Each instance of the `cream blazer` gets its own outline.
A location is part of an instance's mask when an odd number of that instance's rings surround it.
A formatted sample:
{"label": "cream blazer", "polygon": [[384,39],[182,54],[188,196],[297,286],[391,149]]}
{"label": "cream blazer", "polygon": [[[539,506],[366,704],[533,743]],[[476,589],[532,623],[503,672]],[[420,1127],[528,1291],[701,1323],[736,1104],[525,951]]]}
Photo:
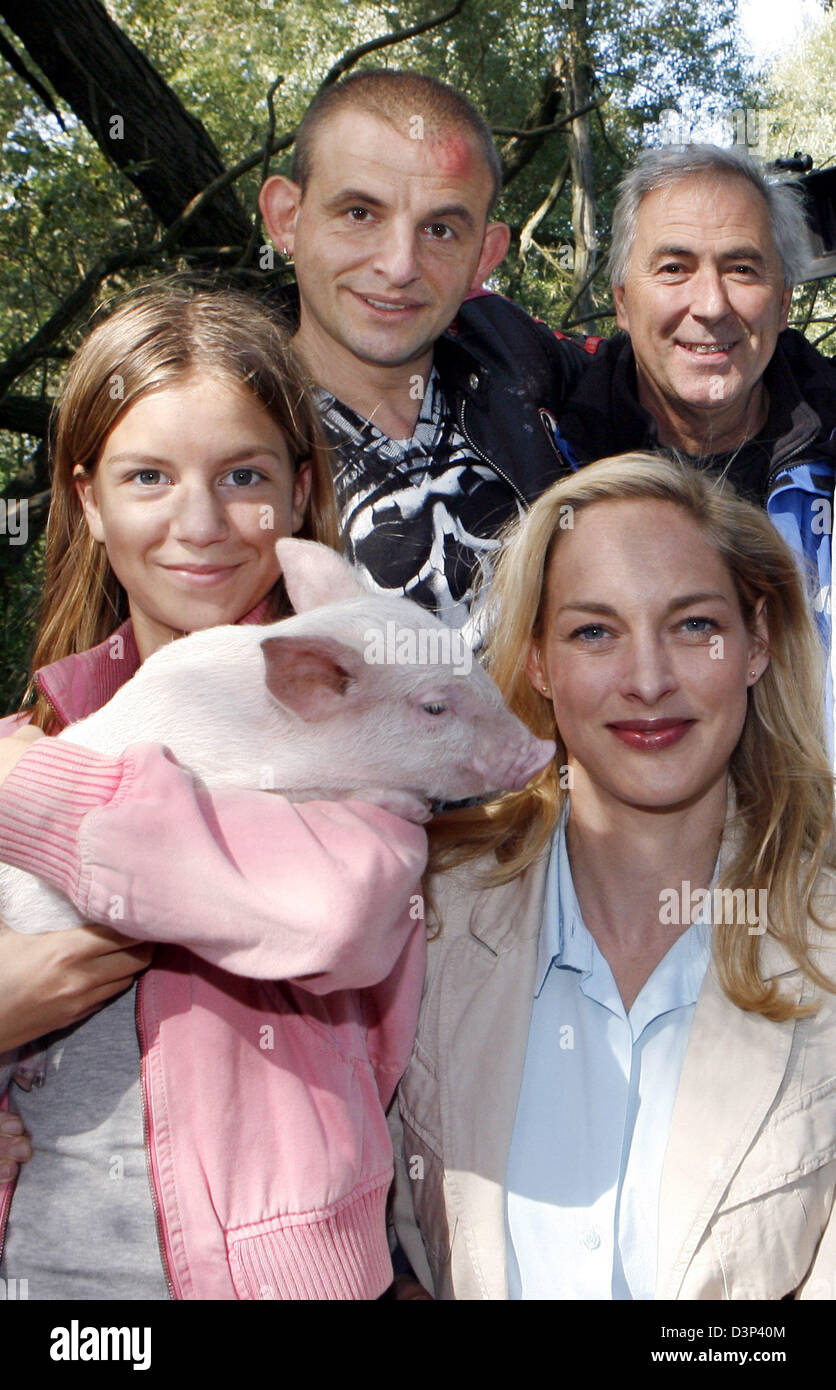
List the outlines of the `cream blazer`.
{"label": "cream blazer", "polygon": [[[836,1299],[836,995],[825,994],[816,1016],[779,1023],[735,1007],[722,992],[710,965],[698,999],[674,1109],[661,1182],[656,1297],[662,1299]],[[396,1160],[393,1214],[396,1232],[421,1282],[440,1299],[507,1299],[504,1180],[528,1037],[547,864],[547,855],[510,884],[480,891],[471,867],[433,879],[429,889],[442,923],[441,934],[430,943],[428,970],[416,1043],[390,1117]],[[760,968],[765,978],[776,977],[795,1002],[816,996],[783,947],[764,935]],[[836,939],[812,926],[820,968],[836,980]],[[836,876],[827,873],[817,908],[824,921],[836,923]]]}

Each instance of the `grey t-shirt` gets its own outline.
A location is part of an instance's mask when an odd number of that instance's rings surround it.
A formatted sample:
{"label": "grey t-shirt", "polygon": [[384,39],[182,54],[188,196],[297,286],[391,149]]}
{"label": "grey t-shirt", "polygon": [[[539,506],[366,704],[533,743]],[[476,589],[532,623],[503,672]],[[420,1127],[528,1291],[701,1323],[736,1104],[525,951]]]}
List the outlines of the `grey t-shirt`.
{"label": "grey t-shirt", "polygon": [[[0,1278],[17,1280],[17,1296],[37,1300],[66,1299],[107,1299],[156,1300],[170,1297],[158,1239],[144,1140],[140,1084],[140,1055],[135,1023],[136,984],[85,1021],[55,1036],[48,1053],[45,1084],[28,1092],[13,1084],[10,1105],[20,1113],[33,1141],[33,1158],[22,1166],[10,1212]],[[29,1281],[24,1294],[21,1280]]]}

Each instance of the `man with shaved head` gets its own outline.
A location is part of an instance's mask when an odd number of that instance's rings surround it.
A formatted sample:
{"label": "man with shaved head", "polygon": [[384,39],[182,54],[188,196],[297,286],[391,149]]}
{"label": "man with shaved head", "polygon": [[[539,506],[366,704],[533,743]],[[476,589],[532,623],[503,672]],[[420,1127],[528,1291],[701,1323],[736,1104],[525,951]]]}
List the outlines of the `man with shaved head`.
{"label": "man with shaved head", "polygon": [[[499,159],[486,123],[465,97],[433,79],[407,72],[375,71],[351,75],[316,99],[299,127],[291,178],[268,178],[260,195],[265,224],[276,245],[294,258],[298,289],[297,347],[318,386],[323,422],[334,450],[336,487],[350,553],[380,588],[405,593],[458,627],[465,621],[478,568],[496,546],[496,533],[547,486],[560,466],[546,412],[557,371],[565,378],[556,337],[502,297],[478,292],[508,250],[509,228],[489,218],[502,183]],[[573,343],[576,377],[587,353]]]}

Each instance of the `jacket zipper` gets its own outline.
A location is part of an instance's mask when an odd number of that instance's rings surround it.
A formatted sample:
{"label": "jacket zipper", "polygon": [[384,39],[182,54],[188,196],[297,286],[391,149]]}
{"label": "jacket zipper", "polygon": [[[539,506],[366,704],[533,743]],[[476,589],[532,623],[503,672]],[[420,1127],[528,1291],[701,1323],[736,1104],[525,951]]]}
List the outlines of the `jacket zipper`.
{"label": "jacket zipper", "polygon": [[57,709],[48,693],[44,690],[40,680],[39,673],[35,673],[34,682],[35,686],[39,693],[46,701],[53,712],[60,729],[68,727],[66,721]]}
{"label": "jacket zipper", "polygon": [[469,434],[465,422],[465,399],[461,396],[459,410],[459,428],[465,440],[475,454],[493,470],[512,490],[527,512],[529,504],[521,491],[506,473],[488,456],[477,446]]}
{"label": "jacket zipper", "polygon": [[771,494],[772,486],[778,474],[786,470],[790,467],[794,468],[805,465],[803,460],[795,464],[791,464],[791,460],[795,458],[798,454],[807,448],[811,442],[809,439],[802,442],[793,449],[791,453],[787,455],[785,459],[773,466],[769,473],[767,478],[766,491],[767,499]]}
{"label": "jacket zipper", "polygon": [[16,1189],[19,1173],[7,1184],[0,1199],[0,1206],[3,1210],[2,1222],[0,1224],[0,1259],[2,1259],[10,1209],[13,1196]]}
{"label": "jacket zipper", "polygon": [[163,1234],[162,1218],[154,1180],[150,1152],[150,1123],[145,1081],[145,1068],[146,1046],[141,1009],[141,995],[144,985],[144,979],[142,975],[137,982],[135,1002],[135,1021],[140,1050],[140,1083],[143,1124],[143,1137],[147,1171],[155,1219],[156,1231],[161,1261],[171,1299],[176,1301],[176,1296],[165,1249]]}
{"label": "jacket zipper", "polygon": [[555,456],[559,462],[564,472],[577,472],[577,466],[573,465],[561,452],[554,440],[553,429],[550,429],[544,417],[544,412],[551,421],[553,428],[559,428],[559,423],[550,412],[542,409],[538,412],[548,442]]}

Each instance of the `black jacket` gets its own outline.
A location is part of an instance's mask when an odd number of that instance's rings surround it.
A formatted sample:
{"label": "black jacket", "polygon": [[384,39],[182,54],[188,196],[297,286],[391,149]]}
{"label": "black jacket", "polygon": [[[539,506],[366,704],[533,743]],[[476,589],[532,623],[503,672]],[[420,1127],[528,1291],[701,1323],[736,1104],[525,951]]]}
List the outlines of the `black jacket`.
{"label": "black jacket", "polygon": [[449,405],[453,408],[460,430],[474,451],[507,481],[514,494],[529,505],[569,466],[554,440],[554,414],[579,386],[606,341],[599,338],[578,339],[555,333],[512,302],[497,295],[485,293],[464,301],[453,324],[437,343],[434,358]]}
{"label": "black jacket", "polygon": [[[528,505],[568,467],[554,444],[552,414],[556,405],[556,391],[567,392],[580,382],[602,339],[573,339],[554,332],[506,298],[486,291],[464,301],[453,324],[436,343],[434,358],[448,405],[453,409],[460,430],[476,454],[495,471],[508,488],[508,516],[517,515],[516,498]],[[294,332],[298,322],[298,292],[293,285],[269,293],[267,302]]]}
{"label": "black jacket", "polygon": [[[770,399],[769,417],[760,433],[737,450],[690,459],[696,464],[721,472],[728,465],[728,477],[740,493],[763,506],[781,474],[799,463],[836,463],[836,360],[824,357],[795,329],[782,332],[763,377]],[[556,421],[556,443],[565,466],[573,468],[604,456],[640,449],[659,450],[656,423],[638,402],[634,354],[628,336],[622,333],[602,342],[585,373],[565,390],[561,382],[553,398]]]}

